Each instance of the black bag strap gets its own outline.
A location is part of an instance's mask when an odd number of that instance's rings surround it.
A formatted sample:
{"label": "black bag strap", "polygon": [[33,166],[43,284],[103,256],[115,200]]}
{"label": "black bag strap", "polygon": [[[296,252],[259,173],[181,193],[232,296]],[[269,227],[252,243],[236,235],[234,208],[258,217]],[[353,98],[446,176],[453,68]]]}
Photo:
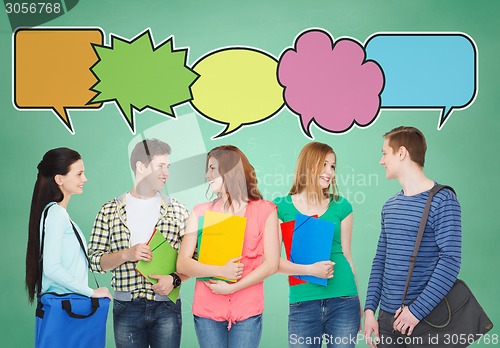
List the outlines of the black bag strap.
{"label": "black bag strap", "polygon": [[42,230],[41,248],[40,250],[38,279],[37,284],[37,292],[39,296],[41,293],[42,285],[43,265],[43,255],[44,247],[45,227],[45,222],[48,212],[48,211],[52,205],[45,209],[43,217]]}
{"label": "black bag strap", "polygon": [[454,189],[450,186],[437,184],[429,191],[428,199],[424,208],[419,227],[414,247],[413,253],[410,259],[410,264],[403,295],[402,302],[402,306],[403,308],[406,299],[412,274],[414,269],[419,248],[422,240],[430,209],[433,197],[439,191],[444,188],[448,189],[455,193]]}
{"label": "black bag strap", "polygon": [[[71,220],[70,221],[72,228],[77,239],[88,263],[89,269],[90,267],[90,260],[88,256],[82,240],[76,228]],[[93,277],[96,284],[96,287],[99,288],[99,285],[97,280],[94,273],[93,276]]]}
{"label": "black bag strap", "polygon": [[97,298],[91,298],[91,307],[92,309],[90,313],[86,315],[80,314],[75,313],[72,311],[71,302],[69,299],[65,300],[62,301],[62,307],[67,313],[71,318],[79,319],[83,319],[87,318],[91,316],[96,312],[100,305],[99,303],[99,299]]}
{"label": "black bag strap", "polygon": [[[46,208],[43,215],[42,228],[42,233],[41,246],[39,262],[39,273],[37,285],[37,291],[38,295],[41,295],[42,286],[43,264],[43,252],[44,248],[45,230],[45,223],[49,210],[53,205],[58,203],[54,203]],[[90,260],[85,249],[83,242],[76,228],[70,218],[70,222],[75,235],[78,241],[82,251],[88,263],[90,268]],[[97,288],[100,287],[94,273],[93,275]]]}

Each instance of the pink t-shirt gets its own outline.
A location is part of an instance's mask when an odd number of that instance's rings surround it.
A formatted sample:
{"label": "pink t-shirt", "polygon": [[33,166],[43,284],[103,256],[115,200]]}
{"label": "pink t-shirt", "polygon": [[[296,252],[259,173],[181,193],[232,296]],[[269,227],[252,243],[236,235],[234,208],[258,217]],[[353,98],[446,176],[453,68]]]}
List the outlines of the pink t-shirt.
{"label": "pink t-shirt", "polygon": [[[201,281],[196,281],[194,293],[194,297],[192,309],[194,315],[218,321],[229,321],[229,327],[234,323],[262,313],[264,309],[264,295],[263,282],[254,285],[229,295],[213,294],[209,288]],[[245,216],[247,220],[244,238],[242,257],[241,261],[244,265],[243,277],[262,264],[264,251],[264,234],[265,224],[267,219],[273,211],[277,209],[273,203],[265,200],[249,201],[246,211]],[[209,202],[195,206],[194,211],[198,217],[203,216],[206,210],[215,211],[220,211],[220,200],[215,203]]]}

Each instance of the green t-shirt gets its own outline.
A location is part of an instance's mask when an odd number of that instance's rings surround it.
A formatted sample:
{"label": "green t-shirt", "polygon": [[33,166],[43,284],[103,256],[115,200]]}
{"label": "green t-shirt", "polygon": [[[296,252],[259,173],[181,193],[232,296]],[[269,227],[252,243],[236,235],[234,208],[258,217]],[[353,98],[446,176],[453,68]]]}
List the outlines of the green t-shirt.
{"label": "green t-shirt", "polygon": [[[352,213],[352,206],[348,200],[340,196],[339,199],[331,203],[327,211],[318,218],[335,223],[335,229],[330,260],[335,262],[333,278],[328,280],[327,286],[323,286],[311,283],[307,283],[296,285],[290,287],[290,303],[339,297],[344,296],[356,296],[358,293],[353,273],[349,263],[342,252],[341,239],[341,221]],[[289,195],[284,197],[278,197],[273,202],[278,206],[278,216],[281,221],[286,222],[291,220],[295,220],[296,216],[299,212],[293,204],[291,196]]]}

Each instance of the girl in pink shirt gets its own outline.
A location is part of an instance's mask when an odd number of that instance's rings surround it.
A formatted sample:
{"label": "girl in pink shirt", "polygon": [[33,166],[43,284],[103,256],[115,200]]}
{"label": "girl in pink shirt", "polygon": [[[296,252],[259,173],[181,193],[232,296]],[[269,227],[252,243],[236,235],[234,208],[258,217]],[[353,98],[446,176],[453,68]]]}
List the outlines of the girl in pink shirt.
{"label": "girl in pink shirt", "polygon": [[[277,271],[280,255],[276,206],[271,202],[263,200],[257,186],[255,171],[244,154],[237,147],[228,145],[215,148],[207,154],[206,177],[212,190],[217,196],[216,200],[195,206],[187,222],[186,233],[183,237],[177,263],[177,271],[192,277],[221,277],[238,280],[232,284],[220,280],[196,281],[193,305],[195,328],[200,347],[235,347],[242,348],[259,346],[262,329],[262,315],[264,304],[263,280]],[[246,227],[244,237],[242,256],[228,261],[224,266],[217,266],[200,263],[192,257],[196,250],[198,235],[198,219],[204,215],[207,210],[246,217]]]}

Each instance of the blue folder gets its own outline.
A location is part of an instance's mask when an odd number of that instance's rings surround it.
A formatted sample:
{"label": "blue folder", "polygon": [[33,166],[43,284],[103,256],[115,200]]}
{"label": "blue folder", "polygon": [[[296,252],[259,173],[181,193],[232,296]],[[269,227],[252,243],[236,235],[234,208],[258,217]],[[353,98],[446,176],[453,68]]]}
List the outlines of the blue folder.
{"label": "blue folder", "polygon": [[[290,261],[297,264],[312,264],[321,261],[330,260],[335,227],[334,223],[298,213],[297,213],[295,221],[291,252]],[[314,276],[297,276],[298,278],[308,282],[324,286],[327,285],[328,279],[319,278]]]}

